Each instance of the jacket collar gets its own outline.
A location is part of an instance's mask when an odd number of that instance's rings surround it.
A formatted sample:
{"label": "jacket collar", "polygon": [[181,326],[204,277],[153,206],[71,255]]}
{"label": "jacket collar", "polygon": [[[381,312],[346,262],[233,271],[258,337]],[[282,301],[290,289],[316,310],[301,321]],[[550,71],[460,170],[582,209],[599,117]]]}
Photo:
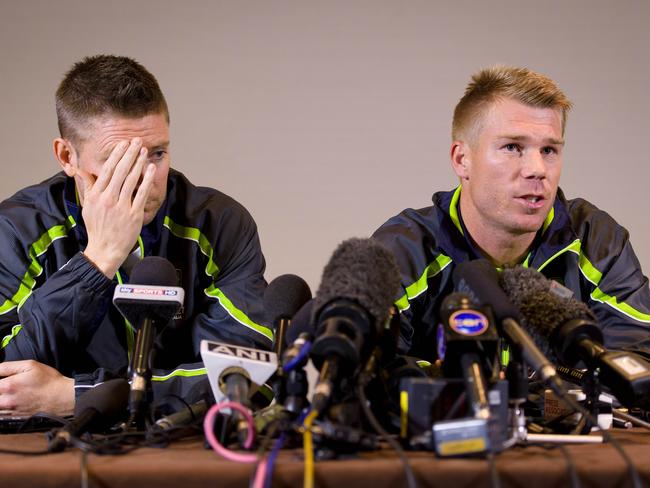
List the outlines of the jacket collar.
{"label": "jacket collar", "polygon": [[[435,193],[432,198],[434,206],[441,211],[435,214],[438,215],[440,228],[447,231],[440,232],[435,237],[442,252],[451,257],[453,261],[460,262],[485,257],[482,253],[473,243],[464,225],[460,211],[460,194],[463,187],[459,186],[451,191]],[[566,199],[562,190],[559,187],[554,204],[542,227],[538,232],[528,255],[522,264],[537,269],[576,240],[577,236],[571,225]]]}

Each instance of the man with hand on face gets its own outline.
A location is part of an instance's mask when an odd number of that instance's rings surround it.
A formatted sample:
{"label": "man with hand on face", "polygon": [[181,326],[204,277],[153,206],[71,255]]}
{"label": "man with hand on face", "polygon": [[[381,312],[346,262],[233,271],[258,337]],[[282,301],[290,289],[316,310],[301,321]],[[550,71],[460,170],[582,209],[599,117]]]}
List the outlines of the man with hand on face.
{"label": "man with hand on face", "polygon": [[452,127],[451,164],[461,183],[454,191],[434,193],[432,206],[417,210],[407,209],[381,226],[373,235],[394,252],[401,270],[402,288],[396,304],[401,313],[400,350],[412,355],[435,360],[435,335],[441,301],[453,290],[452,271],[456,264],[485,257],[497,268],[519,264],[533,268],[567,287],[596,314],[608,348],[634,350],[650,358],[650,290],[628,238],[628,232],[605,213],[583,199],[567,200],[558,187],[563,161],[565,123],[571,103],[553,81],[542,75],[523,68],[495,67],[477,72],[455,109]]}
{"label": "man with hand on face", "polygon": [[41,183],[27,188],[0,204],[0,385],[0,413],[25,414],[43,411],[66,415],[73,411],[76,395],[113,376],[125,376],[134,345],[135,332],[111,303],[115,283],[128,282],[129,273],[138,260],[150,255],[165,257],[174,265],[185,293],[184,307],[174,324],[158,334],[152,381],[154,397],[199,395],[209,388],[199,352],[200,340],[210,339],[269,349],[273,332],[261,323],[265,265],[254,220],[240,204],[218,191],[192,185],[181,173],[170,169],[169,115],[166,102],[155,78],[143,66],[126,57],[100,55],[83,59],[66,74],[55,95],[60,137],[54,140],[54,153],[64,171]]}

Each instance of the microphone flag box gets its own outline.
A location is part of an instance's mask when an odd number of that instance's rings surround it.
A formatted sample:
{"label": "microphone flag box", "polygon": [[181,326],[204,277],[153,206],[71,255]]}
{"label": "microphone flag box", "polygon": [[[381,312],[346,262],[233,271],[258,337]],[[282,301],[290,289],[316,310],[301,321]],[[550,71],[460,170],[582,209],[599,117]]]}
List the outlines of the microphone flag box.
{"label": "microphone flag box", "polygon": [[184,289],[180,287],[151,285],[129,284],[116,285],[113,297],[113,302],[123,316],[135,327],[139,327],[145,318],[149,318],[165,326],[176,314],[182,306],[184,301]]}
{"label": "microphone flag box", "polygon": [[277,369],[277,355],[273,352],[249,348],[236,345],[206,340],[202,340],[200,349],[201,356],[207,370],[208,377],[216,402],[227,400],[226,395],[222,387],[222,379],[229,374],[236,373],[243,375],[250,380],[250,395],[254,394],[272,375]]}

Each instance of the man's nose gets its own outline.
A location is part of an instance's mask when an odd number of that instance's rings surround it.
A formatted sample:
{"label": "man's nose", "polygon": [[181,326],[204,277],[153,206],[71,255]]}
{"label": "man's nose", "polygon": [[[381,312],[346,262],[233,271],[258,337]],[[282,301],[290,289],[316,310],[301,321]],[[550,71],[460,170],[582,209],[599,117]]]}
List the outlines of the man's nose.
{"label": "man's nose", "polygon": [[533,151],[527,151],[524,155],[522,163],[523,164],[522,171],[522,175],[526,178],[541,179],[545,178],[547,169],[543,155],[539,151],[535,150]]}

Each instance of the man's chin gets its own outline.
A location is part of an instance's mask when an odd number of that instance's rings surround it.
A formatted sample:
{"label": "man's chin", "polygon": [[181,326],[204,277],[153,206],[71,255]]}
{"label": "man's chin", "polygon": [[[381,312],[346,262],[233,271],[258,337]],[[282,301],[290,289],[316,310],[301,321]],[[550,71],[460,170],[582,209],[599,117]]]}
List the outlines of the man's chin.
{"label": "man's chin", "polygon": [[542,227],[547,216],[535,215],[528,215],[521,218],[520,217],[517,227],[518,232],[522,234],[537,233]]}
{"label": "man's chin", "polygon": [[146,209],[145,207],[143,222],[143,226],[145,226],[151,223],[154,219],[159,209],[159,207],[154,210]]}

